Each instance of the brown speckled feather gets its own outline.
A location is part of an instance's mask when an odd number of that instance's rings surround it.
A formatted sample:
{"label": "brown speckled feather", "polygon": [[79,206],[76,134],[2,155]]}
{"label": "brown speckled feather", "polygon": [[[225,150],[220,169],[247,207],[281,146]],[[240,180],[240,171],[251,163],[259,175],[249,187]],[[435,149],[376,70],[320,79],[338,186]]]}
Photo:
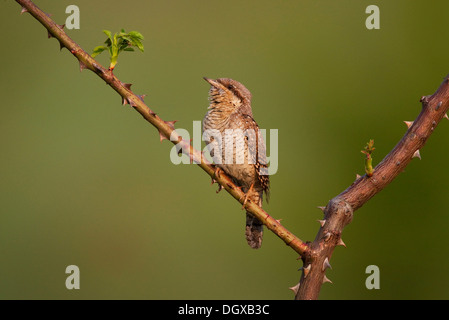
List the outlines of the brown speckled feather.
{"label": "brown speckled feather", "polygon": [[[203,131],[220,133],[221,141],[217,136],[206,142],[210,150],[215,150],[212,155],[217,166],[231,176],[236,184],[241,187],[243,192],[247,193],[247,199],[256,203],[261,207],[264,191],[268,199],[270,185],[267,169],[266,147],[258,126],[253,117],[251,106],[251,93],[240,83],[234,80],[225,78],[214,80],[204,78],[212,85],[209,94],[210,103],[208,111],[203,120]],[[252,248],[260,248],[263,235],[263,224],[249,212],[247,212],[245,235],[248,243]],[[226,149],[227,143],[235,143],[235,149],[231,150],[232,154],[227,158]],[[240,162],[238,156],[239,151],[244,155],[244,161]],[[231,130],[234,135],[230,134]]]}

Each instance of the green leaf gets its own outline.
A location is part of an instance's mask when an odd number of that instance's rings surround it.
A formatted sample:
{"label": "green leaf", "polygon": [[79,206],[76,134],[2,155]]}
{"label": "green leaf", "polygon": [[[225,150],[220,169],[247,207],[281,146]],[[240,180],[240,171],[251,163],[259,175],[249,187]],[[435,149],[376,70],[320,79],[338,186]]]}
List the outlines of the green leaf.
{"label": "green leaf", "polygon": [[141,52],[144,52],[144,48],[142,43],[140,42],[136,43],[135,44]]}
{"label": "green leaf", "polygon": [[117,47],[118,41],[118,33],[115,33],[112,39],[112,47],[114,47],[112,48]]}
{"label": "green leaf", "polygon": [[132,39],[126,34],[122,34],[124,35],[120,35],[120,37],[122,40],[132,42]]}
{"label": "green leaf", "polygon": [[96,47],[95,47],[91,56],[94,58],[95,57],[101,53],[105,50],[108,49],[106,46],[98,46]]}
{"label": "green leaf", "polygon": [[129,47],[129,45],[128,41],[125,40],[121,40],[119,43],[118,47],[118,51],[120,52],[124,50],[128,47]]}
{"label": "green leaf", "polygon": [[132,31],[127,34],[132,38],[140,40],[143,40],[144,39],[143,35],[139,32],[135,31]]}
{"label": "green leaf", "polygon": [[113,34],[108,30],[103,30],[103,32],[108,37],[105,42],[105,46],[99,46],[95,48],[92,57],[94,57],[106,50],[110,51],[109,52],[110,60],[110,68],[112,71],[118,61],[118,57],[121,51],[136,51],[133,47],[137,47],[140,51],[144,52],[144,48],[142,42],[144,38],[142,34],[137,31],[133,31],[126,33],[124,29],[121,29],[121,32],[117,32]]}
{"label": "green leaf", "polygon": [[103,30],[103,34],[104,32],[112,42],[112,33],[108,30]]}

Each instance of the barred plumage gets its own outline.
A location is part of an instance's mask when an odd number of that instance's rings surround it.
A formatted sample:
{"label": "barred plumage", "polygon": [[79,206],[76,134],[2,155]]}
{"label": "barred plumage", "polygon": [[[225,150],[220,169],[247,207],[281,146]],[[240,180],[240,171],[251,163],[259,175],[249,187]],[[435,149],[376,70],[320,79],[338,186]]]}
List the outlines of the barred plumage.
{"label": "barred plumage", "polygon": [[[256,203],[261,207],[264,191],[268,199],[270,183],[267,168],[266,147],[258,126],[253,117],[251,106],[251,94],[247,88],[235,80],[224,78],[214,80],[205,78],[211,85],[209,93],[210,106],[203,120],[203,132],[206,138],[206,142],[216,165],[233,178],[235,184],[241,187],[243,192],[247,193],[247,199]],[[263,224],[249,212],[247,212],[246,225],[246,238],[249,245],[253,248],[260,248],[262,242]]]}

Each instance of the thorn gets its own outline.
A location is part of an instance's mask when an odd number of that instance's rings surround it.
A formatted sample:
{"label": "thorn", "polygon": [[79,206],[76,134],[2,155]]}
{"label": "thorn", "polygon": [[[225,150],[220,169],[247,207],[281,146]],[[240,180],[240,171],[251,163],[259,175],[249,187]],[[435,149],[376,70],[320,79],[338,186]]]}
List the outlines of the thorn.
{"label": "thorn", "polygon": [[323,237],[324,241],[327,242],[330,238],[332,234],[329,232],[327,232]]}
{"label": "thorn", "polygon": [[322,228],[325,224],[327,222],[325,221],[327,220],[317,220],[320,224]]}
{"label": "thorn", "polygon": [[122,104],[123,106],[131,103],[129,101],[127,98],[123,97],[122,98]]}
{"label": "thorn", "polygon": [[427,104],[428,102],[428,96],[423,96],[420,98],[420,102],[424,103],[422,104]]}
{"label": "thorn", "polygon": [[144,102],[144,98],[146,97],[146,94],[142,94],[144,95],[137,95],[142,102]]}
{"label": "thorn", "polygon": [[281,224],[281,221],[284,219],[274,219],[278,222],[277,223]]}
{"label": "thorn", "polygon": [[322,283],[324,283],[328,282],[332,284],[334,283],[329,279],[325,276],[327,275],[325,275],[324,274]]}
{"label": "thorn", "polygon": [[[177,121],[178,120],[173,120],[175,121],[164,121],[166,125],[167,124],[172,130],[175,130],[174,125]],[[170,138],[165,137],[165,135],[162,135],[160,131],[159,130],[160,139],[161,143],[164,139],[168,140]]]}
{"label": "thorn", "polygon": [[340,238],[337,243],[338,246],[344,246],[346,249],[346,245],[341,238]]}
{"label": "thorn", "polygon": [[65,45],[60,41],[59,40],[60,50],[61,52],[64,47],[65,49]]}
{"label": "thorn", "polygon": [[51,31],[47,31],[48,39],[55,37],[49,32]]}
{"label": "thorn", "polygon": [[176,120],[172,121],[164,121],[173,131],[174,129],[174,124],[179,120]]}
{"label": "thorn", "polygon": [[414,122],[412,121],[404,121],[404,122],[407,126],[407,128],[410,128],[412,126]]}
{"label": "thorn", "polygon": [[59,29],[63,30],[65,26],[65,24],[60,25],[56,24]]}
{"label": "thorn", "polygon": [[21,14],[28,12],[28,10],[24,7],[22,7],[20,15]]}
{"label": "thorn", "polygon": [[130,83],[122,83],[123,86],[130,91],[131,91],[131,88],[132,84]]}
{"label": "thorn", "polygon": [[360,179],[362,177],[358,174],[356,174],[356,180]]}
{"label": "thorn", "polygon": [[421,161],[421,157],[419,149],[417,150],[416,150],[412,157],[413,158],[419,158]]}
{"label": "thorn", "polygon": [[444,119],[445,117],[448,121],[449,119],[449,117],[447,113],[444,115]]}
{"label": "thorn", "polygon": [[323,271],[324,271],[328,268],[332,269],[332,268],[327,257],[326,257],[323,263],[322,270]]}
{"label": "thorn", "polygon": [[150,109],[149,112],[154,118],[157,114]]}
{"label": "thorn", "polygon": [[85,69],[87,68],[85,64],[81,61],[79,61],[79,65],[80,71],[81,72]]}
{"label": "thorn", "polygon": [[320,206],[316,207],[324,212],[326,207],[322,206]]}
{"label": "thorn", "polygon": [[160,131],[159,130],[159,134],[160,142],[162,142],[164,140],[168,140],[168,138]]}
{"label": "thorn", "polygon": [[306,278],[309,273],[311,268],[311,264],[310,263],[307,267],[303,267],[304,279]]}
{"label": "thorn", "polygon": [[299,289],[300,285],[300,283],[298,283],[298,284],[292,287],[289,287],[289,289],[293,291],[295,294],[296,295]]}

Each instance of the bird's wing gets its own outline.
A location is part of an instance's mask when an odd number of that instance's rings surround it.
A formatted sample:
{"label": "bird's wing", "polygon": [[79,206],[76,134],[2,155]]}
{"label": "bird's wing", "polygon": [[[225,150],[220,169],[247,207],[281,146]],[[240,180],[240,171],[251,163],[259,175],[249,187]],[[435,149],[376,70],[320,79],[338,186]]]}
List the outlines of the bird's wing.
{"label": "bird's wing", "polygon": [[241,114],[243,123],[241,127],[247,128],[243,134],[244,134],[248,144],[249,159],[250,163],[255,165],[256,170],[259,181],[265,193],[268,201],[269,195],[269,190],[270,184],[268,172],[268,166],[266,152],[266,148],[264,140],[260,130],[255,120],[251,116],[246,114]]}

